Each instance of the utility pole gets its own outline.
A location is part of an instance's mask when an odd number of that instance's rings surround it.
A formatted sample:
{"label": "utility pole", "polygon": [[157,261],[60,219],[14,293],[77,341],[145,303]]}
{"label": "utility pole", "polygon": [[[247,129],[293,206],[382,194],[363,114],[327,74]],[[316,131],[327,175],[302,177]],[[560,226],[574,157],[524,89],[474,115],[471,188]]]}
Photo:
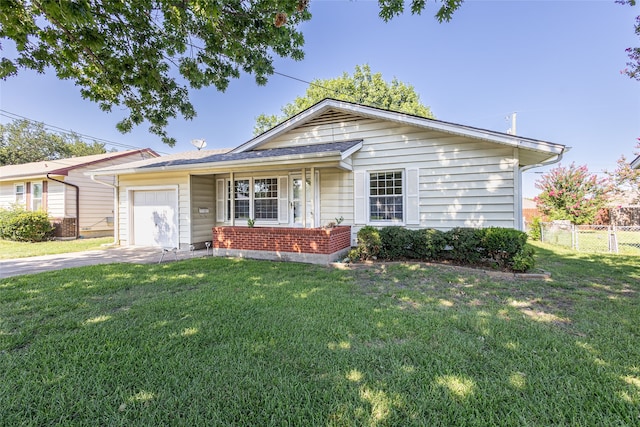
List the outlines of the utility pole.
{"label": "utility pole", "polygon": [[515,112],[513,112],[510,117],[511,117],[511,128],[507,130],[507,133],[512,135],[516,135],[516,117],[517,113]]}

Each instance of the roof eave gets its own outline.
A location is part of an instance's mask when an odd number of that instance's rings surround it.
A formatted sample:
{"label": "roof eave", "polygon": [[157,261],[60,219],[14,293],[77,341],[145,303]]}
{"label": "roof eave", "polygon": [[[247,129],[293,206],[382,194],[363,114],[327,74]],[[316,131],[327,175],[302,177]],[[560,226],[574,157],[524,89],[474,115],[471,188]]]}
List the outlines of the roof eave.
{"label": "roof eave", "polygon": [[288,166],[298,163],[334,163],[338,164],[344,160],[340,151],[331,151],[333,152],[310,153],[254,159],[246,159],[194,164],[167,165],[161,166],[129,169],[111,170],[103,171],[97,170],[90,173],[94,176],[104,176],[123,175],[147,173],[181,171],[224,170],[234,167],[240,167],[255,166],[259,168],[264,165],[271,166],[275,164],[278,165]]}

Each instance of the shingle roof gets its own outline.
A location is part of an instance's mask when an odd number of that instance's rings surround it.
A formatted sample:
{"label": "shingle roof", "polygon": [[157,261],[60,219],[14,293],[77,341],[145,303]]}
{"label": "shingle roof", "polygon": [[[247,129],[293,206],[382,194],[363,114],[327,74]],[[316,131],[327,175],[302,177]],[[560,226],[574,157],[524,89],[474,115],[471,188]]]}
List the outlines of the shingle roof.
{"label": "shingle roof", "polygon": [[249,161],[254,160],[258,161],[270,159],[275,160],[287,157],[301,157],[316,156],[320,157],[325,154],[336,153],[342,154],[355,147],[363,140],[352,140],[342,142],[321,144],[303,145],[292,147],[248,151],[240,153],[229,153],[230,149],[193,151],[185,153],[179,153],[152,159],[97,169],[93,171],[96,175],[104,175],[122,173],[130,173],[134,171],[149,171],[156,169],[170,167],[180,167],[198,165],[205,167],[222,165],[226,162],[243,161]]}
{"label": "shingle roof", "polygon": [[55,175],[67,175],[69,171],[78,168],[138,153],[142,154],[145,153],[157,157],[158,153],[148,148],[143,149],[130,150],[119,152],[112,152],[100,154],[63,159],[51,160],[15,165],[9,165],[0,167],[0,179],[7,179],[50,174]]}
{"label": "shingle roof", "polygon": [[[319,144],[260,150],[256,150],[238,153],[233,153],[215,154],[204,157],[193,159],[180,158],[174,159],[159,158],[139,168],[151,168],[172,166],[222,162],[242,160],[254,160],[290,156],[336,152],[343,153],[363,141],[361,140],[352,140],[343,142]],[[130,167],[136,165],[128,165]]]}

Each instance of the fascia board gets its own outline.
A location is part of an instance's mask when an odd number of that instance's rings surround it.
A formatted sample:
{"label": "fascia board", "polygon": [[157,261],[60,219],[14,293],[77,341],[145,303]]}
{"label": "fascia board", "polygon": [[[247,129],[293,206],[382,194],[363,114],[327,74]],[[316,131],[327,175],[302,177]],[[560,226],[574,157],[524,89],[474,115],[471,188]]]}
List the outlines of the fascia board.
{"label": "fascia board", "polygon": [[230,168],[247,166],[259,168],[264,165],[289,165],[299,163],[315,163],[340,162],[342,159],[340,151],[333,152],[313,153],[274,157],[263,159],[249,159],[235,160],[220,162],[193,164],[173,165],[154,167],[105,171],[93,171],[88,175],[99,176],[123,175],[173,171],[199,171],[203,170],[222,171],[228,172]]}
{"label": "fascia board", "polygon": [[421,117],[407,115],[400,113],[372,108],[365,106],[339,102],[340,105],[335,105],[334,108],[346,110],[353,113],[367,116],[372,118],[389,120],[397,123],[413,125],[419,127],[482,140],[547,153],[559,154],[563,152],[564,146],[558,144],[503,134],[486,130],[459,125]]}

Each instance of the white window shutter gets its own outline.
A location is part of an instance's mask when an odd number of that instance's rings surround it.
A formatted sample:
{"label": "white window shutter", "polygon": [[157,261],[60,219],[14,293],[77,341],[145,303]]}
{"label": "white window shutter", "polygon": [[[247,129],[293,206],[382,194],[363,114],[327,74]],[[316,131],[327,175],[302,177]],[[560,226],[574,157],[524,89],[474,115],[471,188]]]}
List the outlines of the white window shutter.
{"label": "white window shutter", "polygon": [[278,177],[278,222],[281,224],[289,224],[289,208],[288,193],[289,195],[288,186],[288,176]]}
{"label": "white window shutter", "polygon": [[406,184],[406,224],[409,225],[419,225],[420,223],[419,189],[419,169],[407,169]]}
{"label": "white window shutter", "polygon": [[366,202],[367,200],[365,180],[366,174],[364,171],[354,171],[354,220],[355,224],[366,224],[367,220],[366,215],[367,217],[366,211],[367,213]]}
{"label": "white window shutter", "polygon": [[216,222],[224,222],[225,220],[225,179],[218,179],[216,182]]}

